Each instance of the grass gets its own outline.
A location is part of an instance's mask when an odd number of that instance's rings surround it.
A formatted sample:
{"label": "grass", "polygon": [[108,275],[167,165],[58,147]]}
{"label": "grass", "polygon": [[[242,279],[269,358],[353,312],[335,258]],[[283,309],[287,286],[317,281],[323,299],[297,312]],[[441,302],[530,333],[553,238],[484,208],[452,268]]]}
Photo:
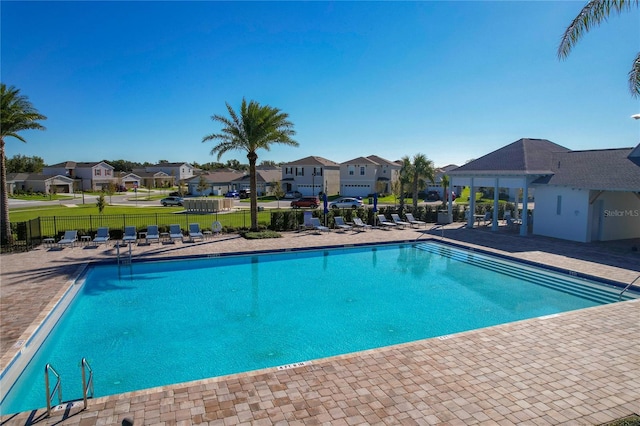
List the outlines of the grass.
{"label": "grass", "polygon": [[19,195],[11,195],[9,198],[13,199],[31,201],[66,200],[74,198],[73,195],[61,194],[21,194]]}
{"label": "grass", "polygon": [[[100,214],[94,202],[90,204],[78,205],[71,207],[56,205],[41,207],[16,208],[10,210],[10,221],[15,222],[21,222],[33,219],[38,217],[69,216],[78,216],[98,215]],[[172,213],[182,211],[183,207],[140,207],[118,206],[106,206],[102,215],[128,215],[141,214]]]}

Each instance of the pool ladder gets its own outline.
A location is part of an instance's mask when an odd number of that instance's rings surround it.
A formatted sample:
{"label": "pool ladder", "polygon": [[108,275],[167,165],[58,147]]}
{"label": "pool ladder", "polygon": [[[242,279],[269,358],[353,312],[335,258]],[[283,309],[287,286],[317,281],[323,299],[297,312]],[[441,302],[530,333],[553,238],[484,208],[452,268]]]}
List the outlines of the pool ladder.
{"label": "pool ladder", "polygon": [[623,294],[637,281],[640,279],[640,275],[637,277],[631,282],[620,292],[619,297],[619,301],[623,300],[622,299]]}
{"label": "pool ladder", "polygon": [[123,264],[129,264],[129,266],[132,262],[132,246],[130,241],[128,244],[128,256],[125,258],[121,259],[120,249],[120,245],[116,243],[116,247],[117,261],[118,265]]}
{"label": "pool ladder", "polygon": [[[62,396],[61,377],[54,368],[50,364],[46,364],[44,373],[45,377],[46,397],[47,409],[46,413],[47,417],[50,416],[52,407],[52,400],[57,392],[58,405],[62,404]],[[81,361],[83,398],[84,408],[85,410],[88,405],[88,398],[92,398],[94,394],[93,377],[93,371],[85,357]],[[55,377],[56,381],[54,388],[50,391],[50,385],[49,372]]]}

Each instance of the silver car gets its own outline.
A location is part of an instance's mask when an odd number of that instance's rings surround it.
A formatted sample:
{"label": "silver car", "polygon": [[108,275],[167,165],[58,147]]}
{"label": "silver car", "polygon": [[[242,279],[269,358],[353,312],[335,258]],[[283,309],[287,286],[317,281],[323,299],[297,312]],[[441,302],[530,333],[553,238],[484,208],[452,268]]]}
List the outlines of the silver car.
{"label": "silver car", "polygon": [[329,207],[333,209],[345,208],[349,208],[356,209],[362,207],[363,203],[362,201],[355,198],[341,198],[333,201],[329,203]]}
{"label": "silver car", "polygon": [[166,207],[167,206],[182,206],[183,204],[183,198],[175,196],[169,196],[160,200],[161,204]]}

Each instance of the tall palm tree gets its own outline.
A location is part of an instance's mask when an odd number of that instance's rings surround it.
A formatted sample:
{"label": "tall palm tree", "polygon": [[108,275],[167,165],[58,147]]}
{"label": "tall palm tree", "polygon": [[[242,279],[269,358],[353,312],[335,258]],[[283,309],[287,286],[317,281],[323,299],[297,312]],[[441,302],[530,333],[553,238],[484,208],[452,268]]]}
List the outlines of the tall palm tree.
{"label": "tall palm tree", "polygon": [[202,141],[220,141],[211,151],[212,156],[217,154],[218,162],[224,153],[233,150],[246,151],[249,162],[250,184],[250,196],[251,230],[258,230],[257,209],[257,196],[256,163],[258,157],[256,150],[261,149],[270,150],[271,144],[278,143],[296,147],[300,145],[290,137],[296,134],[293,128],[293,123],[288,120],[288,115],[277,108],[272,107],[267,105],[263,106],[253,100],[248,103],[243,98],[240,110],[237,114],[227,102],[226,105],[230,118],[218,114],[211,117],[213,121],[221,123],[223,127],[220,133],[215,133],[205,136]]}
{"label": "tall palm tree", "polygon": [[[633,5],[638,6],[640,0],[590,0],[583,8],[563,34],[558,50],[558,57],[563,60],[568,56],[571,50],[583,35],[593,27],[598,25],[607,20],[612,11],[619,13],[630,10]],[[640,96],[640,51],[634,59],[631,70],[628,75],[629,89],[634,97]]]}
{"label": "tall palm tree", "polygon": [[441,180],[441,181],[443,188],[443,203],[446,203],[450,194],[448,194],[447,190],[449,186],[450,180],[449,182],[449,177],[446,175],[442,175]]}
{"label": "tall palm tree", "polygon": [[46,129],[38,121],[47,119],[47,117],[39,113],[33,106],[26,96],[20,94],[19,90],[12,86],[8,87],[3,83],[0,83],[0,187],[2,190],[2,195],[0,203],[0,240],[2,244],[12,243],[12,238],[13,240],[10,225],[8,203],[8,197],[6,173],[5,150],[5,137],[13,137],[26,144],[26,140],[17,133],[19,132],[31,129],[42,130]]}
{"label": "tall palm tree", "polygon": [[413,179],[414,171],[414,166],[409,157],[405,155],[401,159],[401,163],[402,163],[398,179],[400,188],[399,207],[399,213],[402,214],[404,207],[405,194],[406,190],[408,190]]}
{"label": "tall palm tree", "polygon": [[426,184],[427,179],[432,183],[434,183],[434,178],[435,172],[433,162],[426,157],[426,155],[418,153],[413,157],[413,177],[411,185],[412,185],[413,197],[413,204],[414,212],[417,208],[418,202],[418,195],[419,189],[423,188]]}

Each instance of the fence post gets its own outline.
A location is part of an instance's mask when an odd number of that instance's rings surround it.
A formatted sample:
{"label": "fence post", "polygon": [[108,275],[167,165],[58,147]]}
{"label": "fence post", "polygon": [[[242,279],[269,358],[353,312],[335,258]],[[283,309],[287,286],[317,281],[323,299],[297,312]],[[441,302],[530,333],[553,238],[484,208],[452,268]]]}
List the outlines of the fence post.
{"label": "fence post", "polygon": [[88,231],[91,232],[93,230],[92,215],[89,215],[90,222],[90,226]]}
{"label": "fence post", "polygon": [[51,236],[55,238],[57,235],[57,221],[56,216],[53,217],[54,221],[54,234],[55,235]]}

